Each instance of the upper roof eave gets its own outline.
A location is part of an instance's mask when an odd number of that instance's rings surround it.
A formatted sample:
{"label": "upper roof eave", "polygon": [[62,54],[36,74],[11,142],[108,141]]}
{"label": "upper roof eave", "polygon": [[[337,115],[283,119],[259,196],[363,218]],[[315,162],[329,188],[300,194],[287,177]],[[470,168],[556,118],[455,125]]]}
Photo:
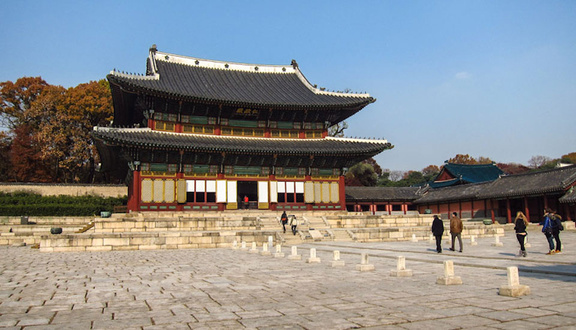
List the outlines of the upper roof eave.
{"label": "upper roof eave", "polygon": [[315,87],[304,77],[295,61],[288,65],[263,65],[209,60],[160,52],[153,46],[149,52],[147,75],[128,74],[114,70],[107,77],[110,82],[120,85],[125,91],[153,93],[167,97],[186,98],[203,102],[232,105],[248,105],[265,108],[302,109],[354,109],[358,110],[370,103],[376,102],[368,93],[347,93],[326,91]]}
{"label": "upper roof eave", "polygon": [[256,108],[267,109],[301,110],[312,109],[336,109],[341,110],[342,108],[353,109],[357,112],[369,104],[376,102],[375,98],[371,97],[365,100],[359,100],[355,103],[348,103],[344,105],[340,103],[328,104],[307,104],[267,103],[262,103],[245,101],[225,100],[196,96],[187,95],[179,93],[172,93],[153,89],[132,83],[128,80],[119,79],[118,75],[107,74],[107,78],[111,85],[118,85],[122,91],[137,93],[146,93],[157,96],[170,98],[187,100],[193,102],[217,105],[234,106],[251,106]]}

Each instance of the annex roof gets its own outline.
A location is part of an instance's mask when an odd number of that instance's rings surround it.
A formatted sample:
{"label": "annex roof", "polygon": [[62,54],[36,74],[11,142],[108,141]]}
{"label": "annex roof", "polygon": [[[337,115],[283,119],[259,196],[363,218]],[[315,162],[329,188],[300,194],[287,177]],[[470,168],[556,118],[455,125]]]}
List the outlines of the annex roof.
{"label": "annex roof", "polygon": [[419,198],[414,202],[418,204],[426,204],[439,202],[452,201],[477,199],[477,195],[491,183],[489,182],[481,182],[483,183],[465,184],[436,188],[429,189]]}
{"label": "annex roof", "polygon": [[543,171],[526,173],[515,175],[505,176],[491,183],[488,188],[481,191],[478,195],[479,198],[493,198],[512,197],[528,195],[551,193],[557,192],[562,193],[571,185],[576,181],[576,165]]}
{"label": "annex roof", "polygon": [[330,92],[315,87],[304,77],[295,61],[288,65],[261,65],[216,61],[159,52],[154,45],[150,50],[147,62],[147,74],[143,75],[122,73],[114,70],[107,77],[111,84],[121,85],[124,90],[139,92],[145,91],[151,93],[209,103],[214,103],[232,106],[251,106],[261,108],[306,109],[318,108],[335,109],[348,108],[358,110],[376,100],[368,94]]}
{"label": "annex roof", "polygon": [[511,198],[541,194],[561,194],[565,195],[559,199],[561,203],[576,203],[576,189],[572,188],[576,185],[576,165],[544,171],[502,176],[493,181],[453,185],[454,186],[415,188],[381,187],[346,187],[347,200],[356,201],[384,201],[397,200],[411,201],[417,204],[428,204],[453,201]]}
{"label": "annex roof", "polygon": [[355,139],[328,137],[321,139],[289,139],[211,135],[165,132],[152,130],[148,128],[123,128],[95,127],[92,133],[95,138],[105,141],[109,145],[117,145],[129,147],[152,148],[160,148],[170,150],[187,150],[197,152],[224,152],[238,154],[285,155],[300,156],[304,155],[335,156],[353,156],[364,155],[370,157],[392,147],[390,143],[385,140]]}
{"label": "annex roof", "polygon": [[409,201],[414,200],[419,197],[416,193],[420,188],[416,187],[375,187],[353,186],[345,186],[346,201],[364,202],[379,201]]}
{"label": "annex roof", "polygon": [[576,188],[575,190],[572,186],[566,194],[559,199],[560,203],[568,203],[572,204],[576,203]]}
{"label": "annex roof", "polygon": [[434,188],[438,188],[463,183],[476,183],[496,180],[505,173],[494,164],[472,164],[474,165],[463,164],[445,163],[437,177],[438,178],[442,177],[449,178],[448,180],[436,181],[436,180],[429,185]]}

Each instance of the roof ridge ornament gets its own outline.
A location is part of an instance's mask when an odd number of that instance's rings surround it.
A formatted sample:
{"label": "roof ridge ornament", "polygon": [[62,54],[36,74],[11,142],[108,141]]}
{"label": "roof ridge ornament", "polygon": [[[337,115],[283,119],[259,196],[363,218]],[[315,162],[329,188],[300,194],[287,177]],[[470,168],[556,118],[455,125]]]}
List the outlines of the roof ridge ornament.
{"label": "roof ridge ornament", "polygon": [[291,64],[293,67],[295,69],[299,67],[297,61],[294,59],[292,59],[291,62]]}

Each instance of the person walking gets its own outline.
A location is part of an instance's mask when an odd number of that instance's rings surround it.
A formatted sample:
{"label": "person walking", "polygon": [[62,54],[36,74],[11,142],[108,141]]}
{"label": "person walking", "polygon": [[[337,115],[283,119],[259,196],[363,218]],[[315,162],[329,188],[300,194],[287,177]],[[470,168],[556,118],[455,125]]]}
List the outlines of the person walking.
{"label": "person walking", "polygon": [[525,241],[527,234],[526,229],[528,225],[528,221],[525,215],[520,211],[518,211],[515,220],[515,224],[514,231],[515,229],[517,239],[520,245],[520,250],[518,256],[526,257],[527,253],[525,249]]}
{"label": "person walking", "polygon": [[437,253],[442,253],[442,249],[441,245],[443,233],[444,231],[444,227],[442,219],[438,216],[434,214],[434,218],[432,224],[431,230],[436,240],[436,249]]}
{"label": "person walking", "polygon": [[542,228],[542,232],[544,233],[549,245],[549,251],[546,255],[552,255],[556,253],[556,250],[553,238],[553,226],[552,226],[554,219],[553,214],[551,210],[547,208],[545,211],[544,218],[543,222],[539,223],[543,226]]}
{"label": "person walking", "polygon": [[451,246],[450,250],[455,252],[455,239],[458,238],[459,244],[460,249],[459,252],[463,252],[463,247],[461,235],[463,229],[463,225],[462,221],[458,216],[457,212],[453,212],[450,221],[451,244]]}
{"label": "person walking", "polygon": [[286,225],[288,221],[288,217],[287,216],[286,211],[283,211],[282,215],[281,216],[281,222],[283,229],[283,233],[287,232],[286,231]]}
{"label": "person walking", "polygon": [[296,235],[297,229],[297,220],[295,215],[292,215],[290,219],[290,223],[291,229],[293,233],[293,235]]}
{"label": "person walking", "polygon": [[555,210],[551,210],[551,214],[552,216],[551,221],[552,231],[552,235],[556,243],[555,254],[559,254],[562,253],[562,246],[560,238],[560,231],[564,230],[564,228],[562,224],[562,218],[561,216],[557,214]]}

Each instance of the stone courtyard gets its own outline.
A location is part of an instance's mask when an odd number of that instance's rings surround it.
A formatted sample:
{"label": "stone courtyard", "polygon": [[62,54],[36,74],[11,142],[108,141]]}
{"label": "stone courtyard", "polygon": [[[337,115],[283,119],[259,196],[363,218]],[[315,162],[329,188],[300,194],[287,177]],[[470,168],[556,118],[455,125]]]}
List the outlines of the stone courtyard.
{"label": "stone courtyard", "polygon": [[[28,247],[2,246],[0,265],[0,327],[10,329],[340,329],[363,328],[388,329],[551,329],[576,329],[576,231],[562,232],[564,252],[558,255],[546,255],[547,247],[544,235],[535,231],[529,234],[528,258],[517,258],[518,246],[515,236],[510,232],[500,239],[504,246],[494,246],[494,238],[477,238],[477,246],[464,239],[464,253],[448,251],[445,243],[445,253],[437,254],[429,240],[370,243],[340,242],[315,242],[297,245],[301,260],[290,260],[290,246],[281,247],[285,257],[265,256],[238,248],[132,251],[43,253]],[[499,295],[499,288],[507,283],[506,267],[518,266],[521,284],[529,286],[531,294],[515,298]],[[455,274],[462,279],[462,285],[440,285],[435,282],[443,273],[443,261],[453,260]],[[410,277],[394,277],[389,274],[396,268],[399,255],[405,257],[405,264],[414,274]],[[367,253],[374,270],[365,272],[357,270],[363,253]],[[320,263],[306,263],[311,247],[316,249]],[[331,263],[336,249],[345,266],[332,267]]]}

